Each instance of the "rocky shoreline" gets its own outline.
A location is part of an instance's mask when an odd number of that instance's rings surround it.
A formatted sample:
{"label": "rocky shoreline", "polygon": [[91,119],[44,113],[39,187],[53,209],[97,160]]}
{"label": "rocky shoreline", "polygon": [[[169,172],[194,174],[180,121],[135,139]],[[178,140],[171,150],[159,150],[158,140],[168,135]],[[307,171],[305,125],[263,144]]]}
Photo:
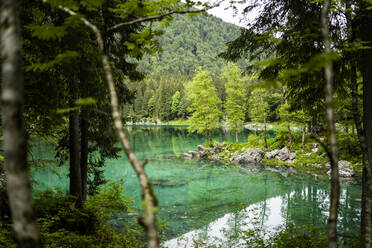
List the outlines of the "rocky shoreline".
{"label": "rocky shoreline", "polygon": [[[289,148],[285,146],[281,149],[276,149],[268,152],[258,148],[250,148],[244,147],[237,151],[231,152],[229,149],[229,144],[215,142],[212,147],[206,147],[202,145],[197,145],[197,151],[190,151],[184,154],[184,158],[206,161],[216,161],[228,164],[235,164],[244,168],[255,166],[269,170],[279,172],[284,176],[294,175],[298,174],[299,170],[304,171],[316,179],[329,177],[330,173],[330,163],[320,164],[315,163],[313,164],[304,164],[299,167],[296,162],[297,160],[297,152],[291,152]],[[338,164],[340,176],[341,179],[353,179],[356,174],[350,162],[341,159]],[[314,146],[313,152],[317,152],[316,145]],[[307,152],[306,156],[310,156],[312,154]],[[276,161],[273,163],[267,162],[269,161]]]}

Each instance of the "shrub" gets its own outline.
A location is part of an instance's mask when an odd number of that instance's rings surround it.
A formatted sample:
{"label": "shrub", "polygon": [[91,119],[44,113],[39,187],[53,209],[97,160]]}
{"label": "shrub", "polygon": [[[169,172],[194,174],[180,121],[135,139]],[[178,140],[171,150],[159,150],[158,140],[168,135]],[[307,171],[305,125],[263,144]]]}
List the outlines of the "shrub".
{"label": "shrub", "polygon": [[[34,206],[41,233],[41,240],[43,247],[50,248],[64,247],[69,248],[111,248],[128,247],[133,248],[145,246],[143,235],[143,231],[137,223],[131,223],[126,219],[121,218],[124,228],[119,232],[115,231],[107,222],[111,219],[118,210],[122,214],[130,210],[131,200],[125,196],[124,192],[123,181],[109,183],[100,187],[99,193],[91,197],[85,202],[81,208],[76,208],[74,205],[75,198],[71,196],[64,196],[60,191],[54,192],[49,190],[35,195]],[[11,225],[0,220],[0,247],[15,247],[15,243],[11,234]],[[8,205],[4,206],[9,209]]]}

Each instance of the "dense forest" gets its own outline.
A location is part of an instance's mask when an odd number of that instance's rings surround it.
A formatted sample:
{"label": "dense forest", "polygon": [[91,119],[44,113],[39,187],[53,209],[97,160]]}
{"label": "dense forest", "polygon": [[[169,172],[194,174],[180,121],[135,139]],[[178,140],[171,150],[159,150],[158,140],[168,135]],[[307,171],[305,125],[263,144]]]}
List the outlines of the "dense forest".
{"label": "dense forest", "polygon": [[[139,247],[184,246],[173,239],[191,233],[205,234],[217,222],[229,217],[225,227],[218,231],[227,233],[223,238],[197,235],[186,242],[185,247],[372,247],[372,32],[372,2],[368,0],[326,0],[228,1],[227,6],[235,10],[236,16],[252,20],[243,27],[237,27],[205,13],[212,8],[218,8],[221,2],[203,2],[168,0],[43,0],[2,0],[0,4],[1,64],[1,103],[0,206],[0,247]],[[272,232],[273,226],[264,224],[272,212],[279,212],[281,224]],[[180,124],[188,126],[165,128],[165,124]],[[310,212],[295,212],[308,204]],[[304,225],[305,215],[312,217],[310,223]]]}
{"label": "dense forest", "polygon": [[[129,121],[140,122],[142,119],[148,121],[167,121],[175,119],[186,118],[189,114],[187,101],[185,97],[184,90],[186,84],[191,78],[199,67],[209,71],[214,75],[214,84],[218,89],[220,97],[224,97],[223,81],[220,77],[221,69],[228,63],[222,58],[217,56],[227,49],[226,43],[231,41],[239,35],[239,27],[224,22],[220,19],[209,15],[201,15],[190,17],[183,15],[175,15],[170,25],[164,28],[164,33],[157,40],[161,48],[162,52],[152,55],[145,55],[143,59],[139,62],[138,69],[148,75],[143,82],[128,82],[128,88],[137,93],[133,104],[126,108],[125,111],[130,118]],[[172,101],[174,106],[172,111]]]}

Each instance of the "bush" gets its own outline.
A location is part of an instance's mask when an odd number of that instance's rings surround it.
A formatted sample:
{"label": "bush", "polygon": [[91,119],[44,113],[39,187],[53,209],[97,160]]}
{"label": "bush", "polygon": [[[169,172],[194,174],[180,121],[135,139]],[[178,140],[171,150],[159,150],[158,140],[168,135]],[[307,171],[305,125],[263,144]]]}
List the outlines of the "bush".
{"label": "bush", "polygon": [[361,162],[362,160],[362,153],[358,138],[348,133],[339,133],[337,139],[338,144],[338,148],[340,160],[346,160],[352,162]]}
{"label": "bush", "polygon": [[[126,219],[122,219],[125,227],[119,232],[115,231],[108,223],[109,219],[119,210],[121,214],[130,210],[131,200],[124,195],[123,181],[109,183],[100,187],[99,193],[91,197],[85,202],[81,208],[76,208],[74,203],[75,199],[71,196],[64,196],[60,191],[54,192],[50,191],[46,191],[35,196],[34,205],[41,233],[41,240],[43,247],[50,248],[64,247],[73,248],[111,248],[128,247],[133,248],[145,246],[143,231],[137,223],[131,223]],[[0,220],[0,247],[15,247],[15,243],[11,234],[11,225]],[[8,204],[5,209],[9,209]]]}

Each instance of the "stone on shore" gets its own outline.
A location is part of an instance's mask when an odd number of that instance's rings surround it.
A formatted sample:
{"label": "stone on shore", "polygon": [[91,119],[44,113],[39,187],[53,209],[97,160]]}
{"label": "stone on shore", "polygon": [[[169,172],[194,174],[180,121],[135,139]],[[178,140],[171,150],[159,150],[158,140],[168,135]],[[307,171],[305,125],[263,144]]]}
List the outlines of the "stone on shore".
{"label": "stone on shore", "polygon": [[237,155],[232,158],[232,161],[241,165],[244,164],[261,164],[261,162],[265,154],[263,150],[251,148],[246,148],[242,153]]}
{"label": "stone on shore", "polygon": [[[339,171],[339,176],[345,178],[349,178],[354,176],[355,175],[355,171],[352,168],[352,164],[349,162],[344,160],[340,160],[338,163]],[[326,163],[325,167],[329,169],[327,172],[327,175],[331,176],[331,170],[330,168],[331,166],[329,161],[328,163]]]}
{"label": "stone on shore", "polygon": [[284,146],[286,147],[284,147],[280,150],[279,151],[277,155],[276,156],[277,159],[283,161],[285,161],[289,159],[290,157],[290,149],[289,151],[288,147]]}
{"label": "stone on shore", "polygon": [[276,149],[275,150],[268,152],[265,153],[265,158],[270,159],[274,158],[278,155],[279,151],[280,150]]}

